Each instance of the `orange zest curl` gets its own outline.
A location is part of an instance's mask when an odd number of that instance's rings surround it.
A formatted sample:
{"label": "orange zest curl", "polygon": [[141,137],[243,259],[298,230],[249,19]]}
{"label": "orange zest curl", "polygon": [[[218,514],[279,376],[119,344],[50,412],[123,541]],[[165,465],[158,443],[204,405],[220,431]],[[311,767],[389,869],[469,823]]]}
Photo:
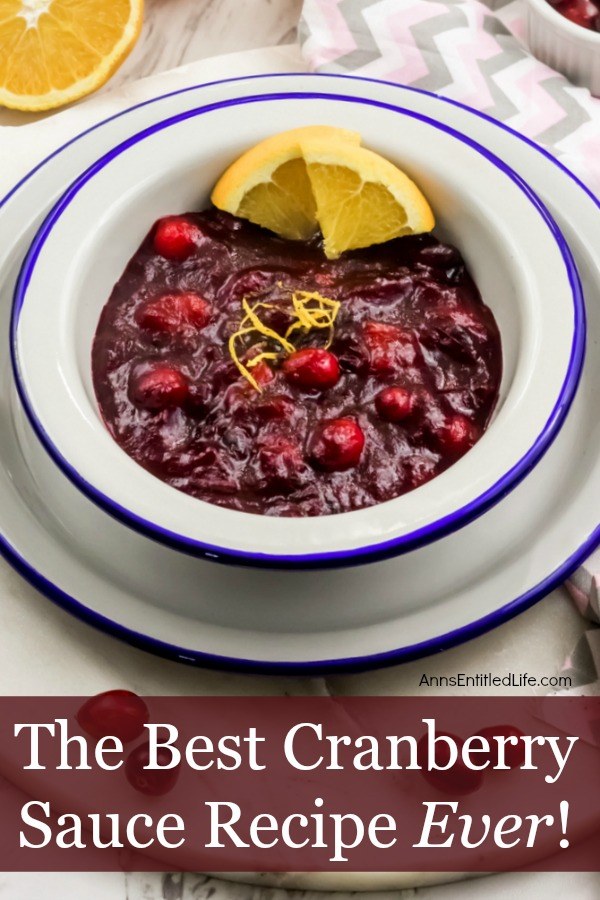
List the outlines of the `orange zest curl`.
{"label": "orange zest curl", "polygon": [[[229,338],[228,346],[231,357],[243,377],[261,394],[262,389],[252,374],[250,370],[264,360],[277,361],[283,353],[288,355],[296,351],[297,347],[290,339],[296,332],[298,337],[303,337],[315,330],[327,329],[329,333],[325,347],[329,348],[333,339],[335,321],[340,308],[340,302],[324,297],[317,292],[294,291],[291,298],[295,319],[283,336],[279,334],[264,323],[258,314],[258,310],[276,308],[272,303],[258,302],[250,306],[246,297],[242,301],[242,307],[245,314],[238,329]],[[279,345],[280,351],[263,351],[243,363],[238,352],[238,341],[248,335],[255,335]]]}

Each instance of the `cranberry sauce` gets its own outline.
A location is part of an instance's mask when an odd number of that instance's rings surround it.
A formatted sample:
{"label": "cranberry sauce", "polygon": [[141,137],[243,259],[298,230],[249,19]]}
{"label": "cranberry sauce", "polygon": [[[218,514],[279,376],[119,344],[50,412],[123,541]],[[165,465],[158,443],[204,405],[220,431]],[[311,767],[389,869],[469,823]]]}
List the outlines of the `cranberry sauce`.
{"label": "cranberry sauce", "polygon": [[549,3],[564,17],[576,24],[589,30],[594,30],[600,33],[600,0],[548,0]]}
{"label": "cranberry sauce", "polygon": [[[359,509],[393,498],[435,477],[465,453],[482,434],[495,407],[501,376],[501,343],[494,317],[481,299],[458,251],[429,235],[402,238],[328,261],[317,240],[306,243],[286,241],[245,221],[212,209],[159,221],[129,263],[101,315],[92,351],[93,377],[100,410],[113,437],[133,459],[163,481],[200,499],[237,510],[280,516],[314,516]],[[294,321],[292,294],[297,291],[315,292],[340,304],[328,347],[329,330],[295,331],[291,350],[260,334],[243,334],[237,343],[242,363],[261,353],[280,353],[249,368],[260,391],[238,370],[227,344],[244,318],[242,302],[269,304],[260,308],[263,323],[282,336]]]}

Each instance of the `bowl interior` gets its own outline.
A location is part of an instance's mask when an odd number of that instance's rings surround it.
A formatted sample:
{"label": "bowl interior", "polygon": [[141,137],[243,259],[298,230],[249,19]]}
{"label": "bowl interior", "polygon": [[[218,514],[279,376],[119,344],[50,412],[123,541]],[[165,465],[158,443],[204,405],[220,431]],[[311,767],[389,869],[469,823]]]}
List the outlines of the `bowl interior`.
{"label": "bowl interior", "polygon": [[[39,426],[72,475],[140,521],[188,541],[250,553],[281,554],[342,553],[424,531],[478,502],[522,462],[551,421],[571,363],[575,319],[572,284],[559,243],[537,206],[501,163],[433,122],[383,106],[297,94],[197,110],[153,128],[114,151],[89,171],[65,197],[36,244],[18,322],[16,346],[20,381]],[[361,131],[364,144],[398,163],[424,190],[436,213],[436,234],[459,247],[486,303],[494,313],[502,335],[504,367],[500,398],[492,424],[474,448],[446,472],[409,494],[366,510],[315,519],[278,521],[214,507],[172,489],[139,467],[113,442],[100,419],[91,379],[90,349],[101,310],[124,267],[155,220],[161,216],[206,207],[212,186],[225,167],[249,146],[272,132],[305,124],[333,124]]]}

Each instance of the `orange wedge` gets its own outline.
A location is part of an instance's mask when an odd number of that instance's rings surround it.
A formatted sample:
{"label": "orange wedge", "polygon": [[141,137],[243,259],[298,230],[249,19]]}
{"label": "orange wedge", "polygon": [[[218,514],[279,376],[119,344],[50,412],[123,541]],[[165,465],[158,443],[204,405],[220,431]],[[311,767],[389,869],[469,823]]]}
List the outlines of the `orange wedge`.
{"label": "orange wedge", "polygon": [[397,237],[431,231],[436,223],[428,202],[416,184],[400,169],[380,155],[360,146],[342,144],[335,146],[320,140],[305,142],[303,154],[317,209],[316,216],[323,236],[325,252],[328,258],[336,258],[346,250],[356,249],[387,241]]}
{"label": "orange wedge", "polygon": [[318,229],[315,200],[302,155],[302,143],[309,139],[326,142],[360,144],[360,135],[354,132],[328,126],[307,126],[274,135],[253,146],[235,161],[220,178],[212,193],[212,202],[219,208],[263,226],[286,238],[304,240],[314,235]]}
{"label": "orange wedge", "polygon": [[307,240],[321,229],[326,257],[333,259],[345,251],[387,241],[403,235],[416,234],[432,230],[436,222],[429,204],[415,182],[386,158],[360,146],[360,135],[340,129],[316,126],[298,129],[273,136],[250,149],[232,164],[220,178],[212,193],[212,201],[217,207],[267,228],[285,238]]}
{"label": "orange wedge", "polygon": [[0,0],[0,105],[21,110],[38,111],[58,107],[88,94],[102,86],[122,62],[135,44],[141,28],[143,13],[143,0]]}

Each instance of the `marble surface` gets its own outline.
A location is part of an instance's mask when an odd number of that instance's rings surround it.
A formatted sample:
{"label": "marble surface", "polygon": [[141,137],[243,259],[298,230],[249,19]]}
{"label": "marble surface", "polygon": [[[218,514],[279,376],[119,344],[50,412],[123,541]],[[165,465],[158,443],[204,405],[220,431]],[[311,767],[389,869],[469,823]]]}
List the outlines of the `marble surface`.
{"label": "marble surface", "polygon": [[[228,883],[206,876],[193,874],[177,875],[126,875],[115,873],[61,875],[63,874],[0,874],[0,897],[4,900],[72,900],[85,897],[85,900],[323,900],[323,895],[312,891],[293,891]],[[600,876],[596,874],[578,873],[508,874],[433,888],[423,888],[372,893],[348,893],[331,895],[337,900],[483,900],[505,900],[510,897],[516,900],[567,900],[596,900],[600,892]]]}
{"label": "marble surface", "polygon": [[[213,56],[248,49],[289,43],[294,41],[302,0],[145,0],[145,12],[143,30],[137,43],[122,66],[96,95],[109,93],[140,78]],[[54,112],[42,114],[26,114],[0,108],[0,125],[22,126],[58,114]]]}
{"label": "marble surface", "polygon": [[[273,679],[205,672],[151,658],[90,629],[49,604],[0,561],[4,641],[14,649],[0,666],[5,691],[25,694],[45,690],[50,693],[64,693],[63,671],[77,672],[80,692],[93,693],[118,683],[148,693],[270,693],[380,693],[407,694],[428,690],[420,683],[423,675],[491,671],[501,674],[514,668],[514,658],[526,659],[532,674],[556,674],[566,634],[574,643],[581,632],[581,621],[559,590],[524,615],[472,643],[429,659],[376,673],[315,679]],[[59,143],[57,135],[68,130],[75,117],[81,122],[101,118],[116,88],[133,103],[139,78],[222,53],[285,43],[292,40],[302,0],[146,0],[146,20],[142,37],[128,60],[96,99],[84,101],[71,111],[34,117],[0,110],[0,162],[14,156],[18,145],[25,171],[27,159],[41,156],[39,141],[45,134],[46,151]],[[198,875],[55,874],[51,875],[0,874],[0,899],[31,900],[44,896],[50,900],[85,896],[87,900],[285,900],[291,894],[283,889],[291,876],[281,876],[275,888],[238,884]],[[600,876],[553,875],[501,875],[452,886],[393,892],[394,897],[418,897],[428,900],[468,900],[484,895],[492,900],[512,894],[525,898],[577,896],[581,900],[599,896]],[[27,626],[33,621],[44,623],[44,654],[40,653],[39,630]],[[64,668],[61,673],[48,667],[46,660],[59,654]],[[319,895],[313,891],[293,892],[305,900],[315,900]],[[21,128],[40,120],[44,123],[22,132]],[[247,56],[245,64],[252,71],[253,57]],[[377,897],[392,897],[392,892],[382,892]],[[285,56],[286,68],[294,64]],[[175,73],[162,79],[177,79]]]}

